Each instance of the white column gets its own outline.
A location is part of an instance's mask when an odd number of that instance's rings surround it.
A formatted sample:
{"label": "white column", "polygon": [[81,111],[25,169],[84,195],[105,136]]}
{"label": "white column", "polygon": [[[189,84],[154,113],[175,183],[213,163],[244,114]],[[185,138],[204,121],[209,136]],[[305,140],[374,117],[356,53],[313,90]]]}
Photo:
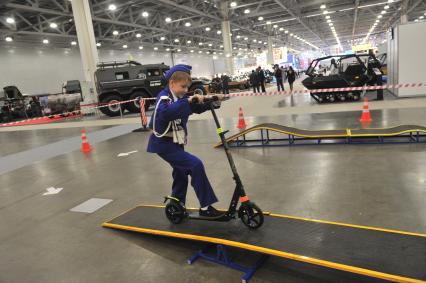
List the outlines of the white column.
{"label": "white column", "polygon": [[274,64],[273,49],[273,42],[272,37],[270,34],[267,39],[267,45],[268,49],[267,56],[267,64],[270,65]]}
{"label": "white column", "polygon": [[267,30],[268,34],[267,41],[267,63],[268,65],[272,65],[274,62],[273,53],[273,49],[272,30],[272,26],[271,24],[267,24]]}
{"label": "white column", "polygon": [[408,14],[407,16],[408,3],[409,1],[407,0],[403,0],[401,3],[401,16],[400,18],[401,24],[405,24],[408,23]]}
{"label": "white column", "polygon": [[[97,101],[96,88],[94,84],[94,74],[96,70],[96,66],[99,60],[96,46],[96,42],[94,34],[90,5],[88,0],[72,0],[72,6],[74,21],[76,28],[79,46],[83,68],[85,80],[91,90],[90,92],[92,97],[87,100],[93,100]],[[87,98],[88,94],[84,93]]]}
{"label": "white column", "polygon": [[221,24],[222,30],[221,28],[223,41],[225,60],[226,72],[228,75],[232,75],[235,73],[233,57],[232,53],[233,49],[232,48],[231,31],[229,17],[229,1],[221,1],[220,4],[220,9],[223,20]]}

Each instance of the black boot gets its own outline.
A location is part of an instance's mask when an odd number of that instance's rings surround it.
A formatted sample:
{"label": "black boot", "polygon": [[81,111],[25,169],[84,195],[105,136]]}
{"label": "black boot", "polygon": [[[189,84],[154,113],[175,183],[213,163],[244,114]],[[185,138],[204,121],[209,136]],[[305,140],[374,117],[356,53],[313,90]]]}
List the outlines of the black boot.
{"label": "black boot", "polygon": [[203,217],[206,217],[217,218],[224,215],[224,213],[215,209],[213,206],[207,206],[209,207],[205,210],[200,209],[199,211],[199,215]]}

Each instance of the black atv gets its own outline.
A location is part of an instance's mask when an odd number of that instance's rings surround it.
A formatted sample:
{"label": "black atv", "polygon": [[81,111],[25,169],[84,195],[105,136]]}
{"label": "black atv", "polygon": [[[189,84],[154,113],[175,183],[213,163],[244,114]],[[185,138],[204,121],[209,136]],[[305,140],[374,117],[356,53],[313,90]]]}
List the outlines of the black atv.
{"label": "black atv", "polygon": [[[380,62],[372,55],[362,55],[353,54],[349,55],[343,55],[327,56],[313,60],[306,72],[307,78],[301,82],[308,90],[314,90],[336,88],[361,87],[368,84],[374,84],[376,77],[374,70]],[[318,103],[342,101],[356,101],[360,99],[362,94],[362,90],[355,90],[353,91],[348,90],[337,92],[311,92],[311,97],[315,99]]]}

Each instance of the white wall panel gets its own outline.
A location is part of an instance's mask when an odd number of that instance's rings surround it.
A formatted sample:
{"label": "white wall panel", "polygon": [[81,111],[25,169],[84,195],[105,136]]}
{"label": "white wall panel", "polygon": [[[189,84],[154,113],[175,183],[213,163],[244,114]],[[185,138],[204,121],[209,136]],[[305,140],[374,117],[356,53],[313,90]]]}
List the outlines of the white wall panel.
{"label": "white wall panel", "polygon": [[[64,81],[77,79],[82,81],[84,78],[83,74],[80,54],[76,48],[65,49],[47,48],[10,47],[6,45],[0,45],[0,88],[9,85],[15,85],[24,93],[34,94],[45,93],[55,93],[61,91],[61,86]],[[109,50],[99,49],[99,55],[100,61],[110,61],[133,60],[141,62],[143,64],[150,64],[163,62],[168,65],[172,64],[170,53],[156,52],[152,50]],[[199,76],[210,77],[215,73],[223,73],[225,68],[223,59],[214,60],[214,67],[213,63],[212,55],[190,54],[179,53],[175,55],[175,64],[183,63],[188,64],[193,66],[193,76]]]}

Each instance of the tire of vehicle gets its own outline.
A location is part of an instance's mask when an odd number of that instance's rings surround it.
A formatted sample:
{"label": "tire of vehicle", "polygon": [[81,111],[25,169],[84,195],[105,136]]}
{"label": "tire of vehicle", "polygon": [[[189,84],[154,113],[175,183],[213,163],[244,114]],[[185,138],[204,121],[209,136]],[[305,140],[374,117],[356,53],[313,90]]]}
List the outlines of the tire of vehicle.
{"label": "tire of vehicle", "polygon": [[239,87],[240,90],[242,90],[246,89],[245,84],[240,84]]}
{"label": "tire of vehicle", "polygon": [[195,93],[193,94],[205,95],[208,93],[205,90],[204,86],[201,84],[197,84],[192,86],[191,86],[189,90],[189,91]]}
{"label": "tire of vehicle", "polygon": [[[120,116],[120,107],[121,109],[121,113],[124,112],[125,108],[123,105],[110,105],[112,106],[107,106],[99,108],[101,112],[110,117]],[[101,104],[105,104],[119,102],[123,100],[121,96],[114,94],[110,94],[105,96],[104,96],[100,102]]]}
{"label": "tire of vehicle", "polygon": [[[130,102],[125,104],[125,107],[129,112],[134,113],[139,113],[140,111],[139,101],[137,99],[136,101]],[[145,98],[149,97],[145,92],[141,91],[135,91],[130,95],[129,100],[132,100],[138,98]],[[145,111],[147,111],[148,110],[151,103],[150,101],[146,100],[145,101]]]}
{"label": "tire of vehicle", "polygon": [[359,92],[357,92],[353,94],[353,100],[356,101],[360,100],[361,97],[361,93]]}
{"label": "tire of vehicle", "polygon": [[331,102],[332,103],[336,101],[336,98],[334,94],[332,92],[331,94],[327,94],[326,97],[327,101]]}
{"label": "tire of vehicle", "polygon": [[336,96],[337,100],[342,102],[346,100],[346,96],[345,93],[338,93]]}

